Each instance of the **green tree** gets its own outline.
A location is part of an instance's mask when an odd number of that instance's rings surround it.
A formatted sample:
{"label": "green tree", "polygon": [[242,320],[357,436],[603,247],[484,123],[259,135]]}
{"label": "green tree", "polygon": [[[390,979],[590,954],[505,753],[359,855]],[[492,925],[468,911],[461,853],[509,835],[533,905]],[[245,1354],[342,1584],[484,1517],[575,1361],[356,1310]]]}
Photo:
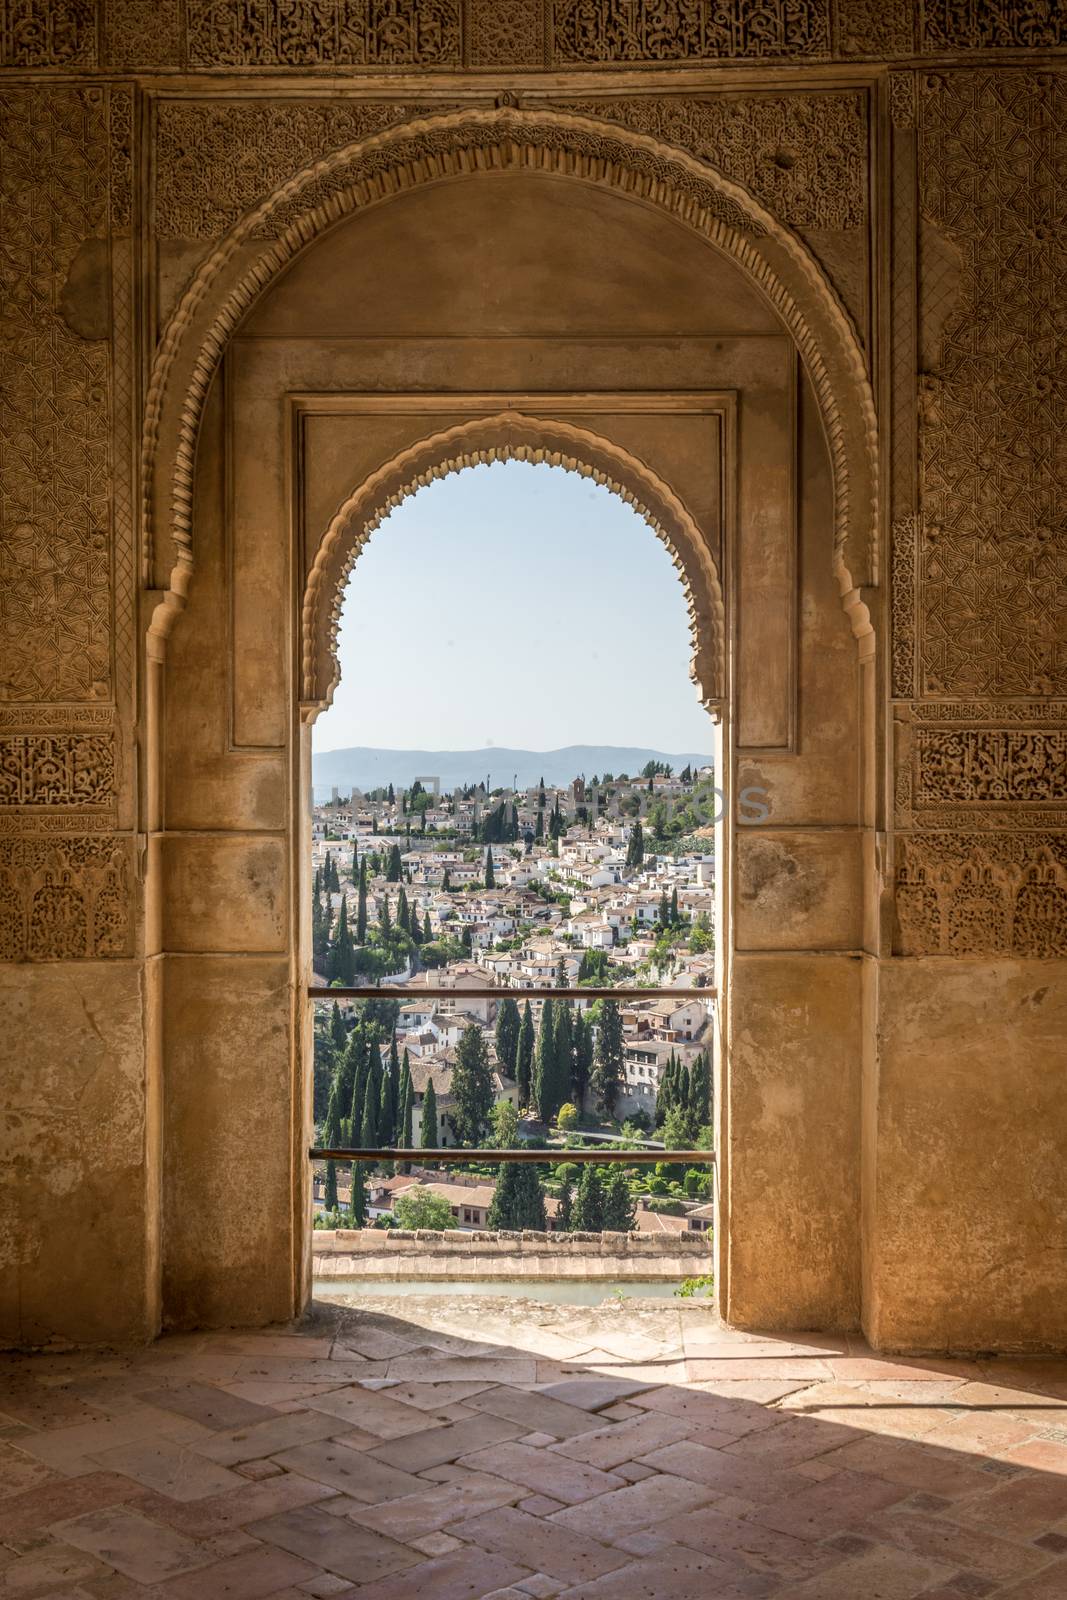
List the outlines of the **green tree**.
{"label": "green tree", "polygon": [[450,872],[448,868],[446,867],[443,874],[442,885],[443,892],[450,892],[451,888]]}
{"label": "green tree", "polygon": [[623,1169],[620,1165],[614,1165],[604,1188],[603,1217],[603,1226],[605,1230],[627,1233],[632,1229],[636,1214],[636,1201],[631,1194]]}
{"label": "green tree", "polygon": [[355,1029],[347,1049],[344,1064],[344,1077],[347,1084],[347,1114],[352,1127],[358,1135],[361,1122],[370,1062],[370,1047],[365,1027],[361,1025]]}
{"label": "green tree", "polygon": [[396,924],[401,931],[410,934],[410,918],[406,889],[402,886],[400,890],[397,903]]}
{"label": "green tree", "polygon": [[677,886],[673,886],[670,904],[670,922],[672,927],[676,927],[680,926],[681,921]]}
{"label": "green tree", "polygon": [[341,1051],[347,1044],[348,1032],[337,1001],[333,1001],[331,1010],[330,1023],[330,1036],[336,1050]]}
{"label": "green tree", "polygon": [[382,943],[388,943],[392,935],[392,925],[390,911],[390,905],[388,893],[383,891],[379,901],[378,912],[379,931]]}
{"label": "green tree", "polygon": [[487,890],[495,889],[495,874],[493,857],[491,845],[487,849],[486,853],[484,873],[484,885]]}
{"label": "green tree", "polygon": [[389,854],[386,876],[386,881],[390,883],[400,883],[402,874],[402,865],[399,845],[394,843]]}
{"label": "green tree", "polygon": [[358,886],[356,932],[356,942],[361,945],[365,943],[367,934],[367,881],[366,856],[360,859]]}
{"label": "green tree", "polygon": [[[404,1050],[400,1079],[400,1108],[398,1128],[396,1137],[398,1145],[403,1148],[412,1148],[413,1127],[414,1092],[408,1050]],[[404,1163],[403,1170],[407,1170],[408,1164]]]}
{"label": "green tree", "polygon": [[328,1212],[335,1212],[338,1208],[338,1190],[336,1170],[336,1163],[330,1159],[326,1164],[324,1188],[324,1209]]}
{"label": "green tree", "polygon": [[533,1080],[532,1084],[533,1100],[541,1119],[548,1123],[556,1107],[552,1103],[555,1072],[554,1034],[555,1028],[555,1004],[551,998],[544,1000],[538,1035],[533,1067]]}
{"label": "green tree", "polygon": [[598,1102],[613,1117],[623,1078],[623,1033],[621,1016],[617,1001],[605,999],[601,1006],[592,1079],[592,1088]]}
{"label": "green tree", "polygon": [[377,1125],[377,1145],[382,1148],[390,1146],[394,1143],[395,1123],[395,1110],[393,1105],[392,1084],[389,1072],[385,1070],[382,1075],[379,1094]]}
{"label": "green tree", "polygon": [[343,986],[351,986],[354,981],[354,958],[353,945],[347,917],[347,897],[343,896],[337,926],[331,943],[327,961],[326,976],[330,982],[338,982]]}
{"label": "green tree", "polygon": [[518,1086],[520,1106],[529,1106],[531,1097],[535,1042],[535,1033],[530,1003],[527,999],[524,1006],[517,1042],[515,1075]]}
{"label": "green tree", "polygon": [[644,843],[642,823],[638,817],[630,833],[625,861],[626,867],[635,869],[641,866],[644,860]]}
{"label": "green tree", "polygon": [[329,955],[330,914],[329,909],[329,897],[324,892],[320,873],[316,872],[313,886],[312,907],[312,925],[311,930],[313,965],[316,971],[325,974]]}
{"label": "green tree", "polygon": [[432,941],[432,931],[430,921],[429,910],[424,914],[423,935],[423,944],[428,943]]}
{"label": "green tree", "polygon": [[489,1228],[515,1230],[529,1229],[545,1231],[547,1222],[544,1192],[537,1165],[533,1163],[505,1162],[502,1166],[487,1220]]}
{"label": "green tree", "polygon": [[555,1224],[557,1231],[570,1231],[573,1227],[573,1188],[571,1182],[565,1180],[561,1185]]}
{"label": "green tree", "polygon": [[438,1116],[436,1094],[432,1076],[427,1082],[422,1108],[420,1131],[420,1144],[422,1148],[432,1149],[437,1147],[438,1135]]}
{"label": "green tree", "polygon": [[571,1093],[573,1101],[579,1112],[583,1108],[592,1070],[594,1057],[594,1044],[592,1028],[585,1014],[580,1009],[575,1013],[573,1041],[573,1059]]}
{"label": "green tree", "polygon": [[572,1091],[573,1066],[574,1062],[572,1014],[570,1003],[557,1001],[553,1045],[553,1070],[550,1099],[552,1117],[556,1116],[561,1106],[567,1102]]}
{"label": "green tree", "polygon": [[571,1102],[565,1102],[559,1109],[557,1116],[557,1125],[561,1131],[570,1131],[576,1127],[579,1119],[578,1108]]}
{"label": "green tree", "polygon": [[498,1011],[495,1032],[495,1044],[497,1057],[502,1071],[512,1078],[516,1078],[520,1028],[520,1017],[517,1005],[514,999],[508,997],[502,1001]]}
{"label": "green tree", "polygon": [[351,1174],[351,1190],[349,1208],[350,1221],[353,1228],[363,1228],[367,1219],[367,1194],[364,1165],[357,1162],[352,1165]]}
{"label": "green tree", "polygon": [[660,929],[667,930],[670,925],[671,916],[670,905],[666,893],[665,888],[660,898],[657,916],[657,924]]}
{"label": "green tree", "polygon": [[584,1164],[574,1205],[574,1226],[577,1231],[588,1232],[601,1232],[604,1227],[604,1192],[599,1170],[592,1162]]}
{"label": "green tree", "polygon": [[702,1050],[694,1062],[691,1070],[689,1106],[699,1127],[712,1122],[712,1100],[710,1068],[707,1053]]}
{"label": "green tree", "polygon": [[420,1229],[441,1231],[452,1228],[455,1220],[447,1200],[424,1186],[416,1184],[405,1190],[397,1198],[392,1209],[397,1221],[403,1229],[416,1230]]}
{"label": "green tree", "polygon": [[561,954],[557,963],[554,980],[554,984],[557,989],[564,989],[569,986],[567,968],[565,957]]}
{"label": "green tree", "polygon": [[508,1100],[502,1100],[493,1106],[491,1116],[493,1146],[498,1149],[514,1148],[517,1142],[518,1117],[514,1105]]}
{"label": "green tree", "polygon": [[451,1086],[453,1106],[449,1121],[458,1142],[476,1147],[481,1139],[493,1105],[494,1095],[488,1050],[481,1028],[472,1023],[464,1031],[458,1044]]}
{"label": "green tree", "polygon": [[360,1147],[364,1149],[375,1149],[379,1147],[378,1130],[378,1112],[380,1093],[380,1087],[376,1083],[373,1073],[369,1073],[366,1079],[364,1101],[360,1125],[359,1138]]}

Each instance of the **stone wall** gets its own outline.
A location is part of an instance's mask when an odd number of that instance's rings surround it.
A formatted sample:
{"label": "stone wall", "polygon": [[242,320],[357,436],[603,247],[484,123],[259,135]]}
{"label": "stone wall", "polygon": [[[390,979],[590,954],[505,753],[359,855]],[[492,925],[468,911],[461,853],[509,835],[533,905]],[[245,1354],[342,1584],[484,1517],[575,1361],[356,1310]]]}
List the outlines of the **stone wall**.
{"label": "stone wall", "polygon": [[711,1271],[711,1236],[684,1233],[665,1235],[598,1233],[560,1235],[535,1231],[391,1230],[315,1230],[312,1237],[314,1279],[327,1285],[337,1278],[375,1276],[446,1281],[537,1279],[543,1281],[673,1281]]}
{"label": "stone wall", "polygon": [[[330,671],[329,606],[300,633],[319,537],[357,485],[335,476],[358,438],[367,477],[437,426],[470,428],[473,394],[535,392],[517,447],[558,451],[634,496],[676,553],[692,603],[697,676],[725,715],[731,777],[772,788],[772,824],[723,841],[727,924],[719,1185],[722,1307],[746,1325],[865,1326],[886,1347],[1049,1347],[1066,1327],[1067,1094],[1062,1073],[1067,936],[1067,546],[1063,520],[1063,377],[1053,323],[1062,293],[1067,122],[1064,14],[1012,4],[831,0],[667,7],[600,0],[255,0],[8,0],[0,6],[0,216],[7,264],[0,341],[0,931],[6,1153],[0,1173],[0,1336],[13,1342],[150,1336],[161,1324],[264,1320],[298,1310],[309,1283],[300,862],[309,711]],[[482,325],[463,269],[424,326],[401,326],[404,260],[450,260],[449,211],[497,219],[510,296],[499,327]],[[316,250],[389,265],[361,288],[355,324],[316,278]],[[290,456],[288,396],[317,388],[355,396],[347,418],[302,420],[309,456]],[[559,255],[523,243],[533,181],[558,187]],[[308,461],[333,494],[296,512],[309,547],[293,553],[289,483]],[[573,279],[567,205],[615,241]],[[407,421],[375,421],[366,394],[406,394]],[[741,491],[739,542],[708,461]],[[414,253],[389,233],[414,219],[429,247]],[[511,207],[477,207],[482,176]],[[88,1243],[72,1268],[63,1241],[74,1226]],[[277,443],[264,460],[246,444],[257,427]],[[686,411],[667,398],[690,390],[716,398]],[[617,398],[582,410],[589,387]]]}

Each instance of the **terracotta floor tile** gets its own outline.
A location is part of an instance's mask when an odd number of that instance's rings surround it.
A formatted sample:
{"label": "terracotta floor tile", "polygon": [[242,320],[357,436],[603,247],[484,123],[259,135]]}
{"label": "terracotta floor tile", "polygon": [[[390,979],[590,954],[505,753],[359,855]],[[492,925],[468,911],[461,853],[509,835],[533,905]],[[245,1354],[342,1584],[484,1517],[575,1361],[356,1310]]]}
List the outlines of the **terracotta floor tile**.
{"label": "terracotta floor tile", "polygon": [[[351,1519],[403,1542],[407,1542],[456,1522],[523,1498],[526,1491],[517,1485],[508,1485],[496,1478],[485,1482],[426,1484],[421,1491],[379,1504],[366,1506],[350,1513]],[[548,1502],[553,1510],[558,1508],[558,1502]]]}
{"label": "terracotta floor tile", "polygon": [[[8,1443],[1,1443],[0,1448],[0,1501],[59,1479],[61,1475],[45,1464]],[[595,1420],[590,1426],[596,1426]]]}
{"label": "terracotta floor tile", "polygon": [[132,1508],[153,1520],[163,1522],[192,1537],[210,1539],[269,1516],[335,1497],[336,1491],[325,1484],[297,1474],[284,1472],[279,1476],[260,1482],[244,1482],[241,1488],[205,1499],[182,1502],[154,1493],[143,1494],[131,1503]]}
{"label": "terracotta floor tile", "polygon": [[786,1496],[796,1491],[798,1480],[765,1464],[686,1440],[651,1452],[641,1462],[658,1470],[688,1478],[713,1490],[716,1496],[731,1496],[760,1503],[766,1503]]}
{"label": "terracotta floor tile", "polygon": [[153,1406],[141,1405],[125,1413],[70,1427],[22,1435],[17,1443],[19,1449],[62,1472],[97,1470],[93,1462],[99,1454],[112,1448],[142,1440],[158,1441],[162,1439],[176,1441],[196,1440],[209,1438],[207,1431],[188,1419]]}
{"label": "terracotta floor tile", "polygon": [[486,1413],[440,1427],[434,1427],[381,1444],[368,1453],[378,1460],[405,1471],[416,1473],[432,1467],[449,1463],[480,1449],[516,1438],[526,1430],[523,1424],[510,1421],[505,1418]]}
{"label": "terracotta floor tile", "polygon": [[199,1382],[185,1382],[179,1384],[151,1389],[140,1394],[142,1402],[160,1410],[173,1412],[212,1430],[231,1429],[259,1421],[268,1420],[271,1414],[270,1408],[235,1396],[216,1386]]}
{"label": "terracotta floor tile", "polygon": [[[698,1600],[734,1600],[741,1593],[736,1586],[737,1571],[712,1557],[680,1546],[670,1546],[655,1555],[629,1563],[625,1568],[567,1591],[567,1600]],[[750,1587],[748,1592],[758,1599],[758,1591]]]}
{"label": "terracotta floor tile", "polygon": [[555,1440],[565,1440],[597,1429],[600,1420],[586,1409],[572,1405],[537,1390],[525,1391],[503,1386],[495,1386],[467,1399],[466,1403],[472,1410],[489,1413],[516,1423],[523,1423],[532,1431],[542,1432]]}
{"label": "terracotta floor tile", "polygon": [[878,1546],[866,1552],[844,1560],[798,1583],[790,1584],[777,1592],[776,1600],[911,1600],[926,1593],[931,1585],[946,1577],[951,1569],[938,1562],[897,1549]]}
{"label": "terracotta floor tile", "polygon": [[63,1429],[78,1425],[88,1425],[103,1420],[101,1412],[77,1396],[66,1392],[60,1386],[44,1385],[34,1376],[20,1376],[0,1380],[0,1415],[40,1430]]}
{"label": "terracotta floor tile", "polygon": [[823,1483],[815,1483],[795,1494],[763,1507],[755,1514],[754,1520],[765,1526],[801,1539],[818,1540],[852,1529],[871,1515],[903,1500],[910,1492],[905,1485],[891,1483],[870,1475],[844,1470]]}
{"label": "terracotta floor tile", "polygon": [[171,1528],[150,1520],[129,1507],[112,1507],[53,1524],[52,1533],[65,1543],[86,1552],[124,1575],[144,1584],[156,1584],[209,1563],[211,1556],[204,1546]]}
{"label": "terracotta floor tile", "polygon": [[1035,1473],[1000,1485],[979,1497],[970,1498],[947,1513],[956,1521],[981,1527],[1009,1538],[1026,1541],[1046,1532],[1067,1515],[1067,1478]]}
{"label": "terracotta floor tile", "polygon": [[425,1485],[412,1474],[397,1468],[360,1449],[352,1449],[339,1440],[320,1440],[282,1452],[275,1459],[288,1470],[327,1485],[358,1501],[371,1504],[421,1492]]}
{"label": "terracotta floor tile", "polygon": [[990,1486],[988,1476],[980,1471],[978,1463],[971,1457],[961,1456],[950,1450],[884,1436],[868,1436],[853,1441],[839,1449],[817,1458],[819,1462],[837,1468],[845,1468],[874,1475],[917,1491],[931,1492],[952,1499],[986,1492]]}
{"label": "terracotta floor tile", "polygon": [[[608,1470],[626,1462],[631,1462],[653,1450],[675,1442],[691,1433],[692,1424],[664,1413],[645,1412],[635,1419],[610,1425],[552,1447],[553,1452]],[[722,1442],[730,1442],[730,1435],[719,1435]]]}
{"label": "terracotta floor tile", "polygon": [[779,1532],[749,1519],[741,1519],[725,1514],[714,1504],[670,1518],[657,1525],[657,1532],[666,1539],[752,1570],[772,1573],[783,1579],[798,1580],[814,1571],[837,1561],[837,1555],[824,1552],[805,1540]]}
{"label": "terracotta floor tile", "polygon": [[809,1417],[790,1417],[773,1428],[751,1433],[726,1448],[726,1453],[750,1460],[757,1460],[773,1467],[788,1467],[840,1447],[859,1435],[856,1426],[846,1427],[837,1423]]}
{"label": "terracotta floor tile", "polygon": [[222,1465],[232,1465],[237,1462],[265,1457],[302,1444],[312,1442],[343,1433],[347,1425],[343,1419],[312,1409],[278,1415],[266,1421],[243,1426],[208,1438],[196,1446],[200,1454]]}
{"label": "terracotta floor tile", "polygon": [[262,1546],[170,1581],[163,1587],[168,1600],[237,1600],[264,1600],[286,1586],[295,1586],[315,1577],[322,1570],[309,1562],[273,1546]]}
{"label": "terracotta floor tile", "polygon": [[694,1381],[721,1380],[738,1381],[747,1379],[798,1380],[811,1383],[832,1375],[827,1359],[813,1356],[802,1356],[793,1358],[687,1358],[685,1364],[687,1377]]}
{"label": "terracotta floor tile", "polygon": [[502,1556],[485,1554],[482,1550],[464,1549],[419,1564],[392,1578],[370,1583],[354,1592],[362,1600],[478,1600],[492,1591],[512,1585],[527,1574],[524,1568],[517,1566]]}
{"label": "terracotta floor tile", "polygon": [[115,1474],[97,1471],[77,1478],[50,1481],[43,1492],[34,1488],[0,1501],[0,1540],[13,1541],[22,1539],[55,1522],[134,1499],[142,1492],[142,1486]]}
{"label": "terracotta floor tile", "polygon": [[140,1440],[96,1453],[95,1459],[103,1469],[132,1479],[173,1499],[182,1500],[202,1499],[241,1485],[241,1480],[235,1473],[208,1460],[187,1447],[164,1440]]}
{"label": "terracotta floor tile", "polygon": [[312,1506],[287,1512],[250,1525],[249,1532],[254,1536],[277,1546],[350,1580],[368,1584],[419,1563],[419,1556],[407,1547],[372,1530],[358,1526],[341,1517],[332,1517],[320,1508]]}
{"label": "terracotta floor tile", "polygon": [[389,1361],[387,1376],[403,1381],[424,1382],[462,1381],[511,1384],[532,1384],[536,1382],[536,1362],[531,1358],[519,1356],[492,1358],[484,1358],[475,1356],[434,1358],[409,1356]]}
{"label": "terracotta floor tile", "polygon": [[1067,1476],[1067,1445],[1049,1441],[1035,1440],[1029,1443],[1007,1450],[1001,1459],[1061,1477]]}
{"label": "terracotta floor tile", "polygon": [[483,1381],[448,1381],[444,1382],[399,1382],[392,1384],[386,1392],[389,1398],[417,1409],[432,1412],[444,1406],[458,1402],[464,1402],[471,1396],[484,1392],[490,1385]]}
{"label": "terracotta floor tile", "polygon": [[616,1536],[661,1523],[664,1519],[708,1503],[712,1497],[706,1487],[688,1479],[658,1472],[654,1477],[612,1491],[580,1504],[572,1505],[553,1515],[549,1521],[591,1538],[609,1542]]}
{"label": "terracotta floor tile", "polygon": [[537,1392],[570,1405],[590,1411],[596,1411],[632,1396],[647,1393],[651,1385],[621,1378],[576,1377],[564,1379],[540,1388]]}
{"label": "terracotta floor tile", "polygon": [[778,1413],[767,1410],[762,1404],[703,1389],[687,1388],[657,1388],[640,1396],[636,1403],[642,1408],[667,1414],[692,1424],[692,1431],[707,1429],[717,1433],[725,1433],[737,1439],[778,1426],[782,1420]]}
{"label": "terracotta floor tile", "polygon": [[[924,1436],[929,1445],[941,1445],[954,1451],[980,1455],[987,1459],[1002,1459],[1018,1445],[1031,1438],[1035,1431],[1033,1423],[1017,1421],[997,1413],[984,1413],[979,1412],[959,1416],[941,1425]],[[1062,1453],[1067,1464],[1067,1448]]]}
{"label": "terracotta floor tile", "polygon": [[433,1412],[407,1404],[396,1398],[393,1391],[371,1390],[357,1384],[321,1394],[304,1402],[307,1407],[338,1418],[381,1441],[424,1431],[447,1419],[441,1415],[453,1402],[444,1398]]}
{"label": "terracotta floor tile", "polygon": [[241,1381],[280,1382],[319,1382],[340,1387],[364,1379],[386,1376],[386,1364],[361,1361],[355,1358],[349,1360],[307,1359],[294,1356],[267,1356],[261,1357],[245,1357],[240,1360],[234,1375]]}
{"label": "terracotta floor tile", "polygon": [[963,1528],[957,1523],[937,1517],[912,1513],[904,1507],[879,1513],[855,1530],[880,1542],[885,1542],[958,1570],[970,1570],[1001,1583],[1031,1575],[1049,1564],[1049,1553],[1008,1541],[976,1528]]}
{"label": "terracotta floor tile", "polygon": [[446,1554],[453,1550],[461,1547],[461,1541],[443,1532],[435,1532],[419,1536],[403,1541],[425,1556],[434,1557]]}
{"label": "terracotta floor tile", "polygon": [[53,1543],[38,1547],[24,1555],[9,1560],[0,1567],[0,1596],[12,1600],[16,1597],[59,1596],[72,1593],[77,1594],[82,1583],[108,1571],[92,1554],[63,1543]]}
{"label": "terracotta floor tile", "polygon": [[621,1486],[622,1480],[597,1468],[570,1461],[553,1453],[506,1441],[475,1452],[461,1459],[461,1465],[498,1475],[508,1481],[520,1484],[533,1491],[572,1504],[604,1494]]}
{"label": "terracotta floor tile", "polygon": [[1067,1561],[1061,1561],[1039,1573],[1025,1579],[1015,1585],[1010,1585],[1002,1591],[1005,1600],[1062,1600],[1067,1591]]}
{"label": "terracotta floor tile", "polygon": [[557,1522],[551,1523],[506,1506],[453,1525],[452,1531],[459,1537],[484,1549],[507,1557],[537,1573],[546,1573],[570,1585],[581,1583],[626,1565],[626,1555],[563,1527]]}

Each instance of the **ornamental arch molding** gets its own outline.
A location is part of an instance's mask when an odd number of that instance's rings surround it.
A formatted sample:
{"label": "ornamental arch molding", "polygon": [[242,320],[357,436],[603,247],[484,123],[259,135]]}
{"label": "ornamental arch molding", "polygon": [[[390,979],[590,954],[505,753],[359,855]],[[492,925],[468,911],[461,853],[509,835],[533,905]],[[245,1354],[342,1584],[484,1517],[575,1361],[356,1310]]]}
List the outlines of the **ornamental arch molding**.
{"label": "ornamental arch molding", "polygon": [[369,476],[337,509],[319,545],[304,587],[301,622],[301,701],[308,720],[329,704],[340,678],[336,647],[345,587],[366,541],[394,507],[426,484],[468,467],[502,459],[552,465],[583,475],[612,490],[644,518],[668,550],[685,591],[692,643],[691,675],[705,707],[715,716],[721,708],[725,693],[725,615],[719,573],[703,533],[680,499],[659,476],[635,456],[590,431],[559,421],[507,411],[470,420],[425,438],[393,457]]}
{"label": "ornamental arch molding", "polygon": [[[876,582],[879,526],[877,425],[873,396],[860,340],[834,289],[805,245],[742,188],[709,165],[660,140],[585,116],[504,107],[424,117],[355,142],[309,165],[273,192],[220,239],[193,275],[163,334],[148,385],[142,446],[146,564],[154,582],[181,600],[193,564],[192,507],[196,446],[204,403],[226,345],[246,314],[300,252],[344,218],[418,187],[503,171],[528,171],[606,187],[677,217],[742,267],[791,333],[817,397],[831,461],[834,487],[833,563],[850,610],[864,587]],[[853,608],[853,627],[866,631],[866,605]]]}

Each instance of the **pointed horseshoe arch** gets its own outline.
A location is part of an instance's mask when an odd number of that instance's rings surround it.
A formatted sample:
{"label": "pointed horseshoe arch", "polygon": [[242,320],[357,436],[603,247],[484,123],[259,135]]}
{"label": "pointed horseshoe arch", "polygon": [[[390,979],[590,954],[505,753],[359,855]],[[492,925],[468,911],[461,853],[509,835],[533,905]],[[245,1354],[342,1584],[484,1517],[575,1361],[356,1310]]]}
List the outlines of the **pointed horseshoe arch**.
{"label": "pointed horseshoe arch", "polygon": [[306,581],[302,607],[301,697],[305,716],[311,718],[329,704],[340,677],[336,646],[345,587],[365,542],[393,508],[424,485],[470,466],[510,459],[558,466],[595,480],[633,506],[665,545],[685,591],[692,643],[691,676],[707,709],[715,716],[725,696],[725,614],[719,573],[704,535],[682,501],[659,476],[635,456],[594,433],[566,423],[507,411],[471,420],[422,439],[379,467],[344,501],[331,520],[320,543]]}
{"label": "pointed horseshoe arch", "polygon": [[245,316],[298,254],[345,217],[420,187],[497,171],[524,170],[611,188],[680,219],[741,266],[790,332],[815,390],[830,454],[834,489],[833,565],[845,595],[876,581],[879,514],[876,413],[863,350],[851,321],[817,262],[803,243],[743,189],[708,164],[658,140],[589,117],[505,108],[423,117],[347,146],[308,166],[266,198],[222,238],[198,268],[167,325],[154,362],[146,399],[142,449],[143,514],[146,570],[180,605],[193,561],[192,504],[197,440],[206,397],[229,339]]}

